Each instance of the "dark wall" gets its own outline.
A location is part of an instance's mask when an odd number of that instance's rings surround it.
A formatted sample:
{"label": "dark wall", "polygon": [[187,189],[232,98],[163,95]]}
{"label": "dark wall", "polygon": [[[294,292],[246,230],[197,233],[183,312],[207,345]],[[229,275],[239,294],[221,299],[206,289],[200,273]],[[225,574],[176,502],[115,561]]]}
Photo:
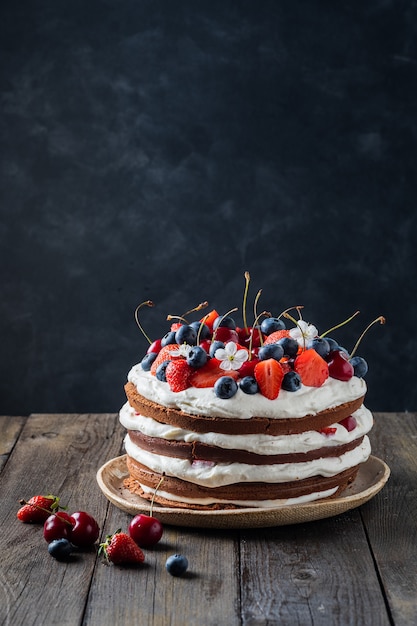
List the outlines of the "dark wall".
{"label": "dark wall", "polygon": [[126,373],[148,347],[132,317],[137,303],[150,298],[158,305],[143,312],[141,319],[149,335],[162,335],[167,331],[166,314],[180,314],[206,299],[221,312],[242,304],[245,269],[251,273],[250,302],[262,287],[259,307],[277,314],[290,305],[303,304],[305,317],[323,331],[360,309],[361,315],[336,335],[350,349],[367,323],[383,313],[388,324],[371,328],[359,351],[369,362],[367,405],[374,410],[417,410],[415,309],[416,305],[417,8],[414,2],[320,2],[302,1],[214,2],[135,0],[45,0],[41,2],[2,0],[0,11],[1,161],[0,286],[0,413],[116,411],[122,403]]}

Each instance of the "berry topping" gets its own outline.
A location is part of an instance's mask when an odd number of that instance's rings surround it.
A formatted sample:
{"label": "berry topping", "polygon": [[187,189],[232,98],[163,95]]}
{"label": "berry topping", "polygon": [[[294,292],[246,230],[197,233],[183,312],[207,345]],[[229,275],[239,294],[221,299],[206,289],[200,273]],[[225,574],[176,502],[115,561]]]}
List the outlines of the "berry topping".
{"label": "berry topping", "polygon": [[291,370],[284,374],[282,385],[282,389],[287,391],[294,392],[298,390],[301,386],[301,379],[300,375],[296,372]]}
{"label": "berry topping", "polygon": [[355,417],[351,415],[338,422],[349,432],[353,431],[357,426],[357,422]]}
{"label": "berry topping", "polygon": [[354,375],[360,378],[361,378],[365,377],[368,371],[368,367],[367,363],[364,358],[357,356],[355,356],[350,359],[350,363],[352,366],[354,371]]}
{"label": "berry topping", "polygon": [[188,561],[186,557],[179,554],[169,556],[166,562],[166,568],[167,572],[173,576],[181,576],[187,571],[188,567]]}
{"label": "berry topping", "polygon": [[286,337],[290,337],[290,335],[289,330],[288,330],[282,329],[284,330],[279,330],[272,333],[268,336],[267,337],[264,342],[264,346],[272,343],[276,343],[281,339]]}
{"label": "berry topping", "polygon": [[266,360],[260,361],[256,365],[254,371],[254,376],[261,392],[267,398],[272,400],[278,397],[284,373],[279,362],[271,358]]}
{"label": "berry topping", "polygon": [[[225,371],[220,368],[220,361],[214,358],[207,361],[207,363],[202,367],[193,371],[190,377],[190,385],[199,388],[204,388],[213,387],[217,379],[224,375]],[[237,379],[238,375],[237,371],[230,371],[228,375]]]}
{"label": "berry topping", "polygon": [[275,359],[279,362],[284,355],[284,351],[283,346],[278,343],[271,344],[265,345],[260,348],[258,352],[258,358],[261,360],[265,360],[271,358]]}
{"label": "berry topping", "polygon": [[354,374],[354,370],[352,365],[349,361],[349,357],[347,353],[341,350],[336,350],[330,352],[328,359],[328,365],[329,375],[333,378],[343,381],[347,381],[351,379]]}
{"label": "berry topping", "polygon": [[283,337],[276,342],[282,347],[284,355],[292,358],[296,356],[299,350],[299,345],[297,340],[293,338],[289,337]]}
{"label": "berry topping", "polygon": [[280,331],[285,329],[285,325],[284,321],[280,318],[273,317],[269,317],[264,319],[261,324],[260,329],[264,335],[270,335],[276,331]]}
{"label": "berry topping", "polygon": [[197,332],[195,328],[189,325],[183,325],[175,332],[175,343],[180,345],[184,343],[191,346],[196,344],[197,340]]}
{"label": "berry topping", "polygon": [[253,376],[249,376],[249,375],[242,378],[239,383],[239,386],[242,391],[247,394],[252,395],[259,392],[259,387],[256,380]]}
{"label": "berry topping", "polygon": [[154,362],[152,363],[150,371],[154,375],[156,375],[156,370],[160,364],[167,360],[171,360],[177,358],[176,354],[179,350],[179,346],[176,344],[171,344],[162,348]]}
{"label": "berry topping", "polygon": [[206,364],[208,359],[208,355],[206,351],[200,346],[193,346],[188,352],[186,360],[189,366],[193,368],[199,368]]}
{"label": "berry topping", "polygon": [[310,348],[305,350],[298,355],[294,362],[294,370],[300,375],[301,381],[304,385],[312,387],[321,387],[329,375],[329,368],[326,362],[314,349]]}
{"label": "berry topping", "polygon": [[215,381],[214,388],[214,392],[217,397],[224,399],[228,399],[234,396],[238,390],[238,386],[234,378],[230,376],[222,376]]}
{"label": "berry topping", "polygon": [[165,374],[166,380],[169,385],[171,390],[175,392],[179,392],[187,389],[190,385],[190,375],[192,370],[185,359],[178,359],[169,362],[165,370]]}
{"label": "berry topping", "polygon": [[142,369],[145,371],[150,371],[151,369],[152,364],[156,359],[158,355],[156,352],[149,352],[142,358],[141,363]]}

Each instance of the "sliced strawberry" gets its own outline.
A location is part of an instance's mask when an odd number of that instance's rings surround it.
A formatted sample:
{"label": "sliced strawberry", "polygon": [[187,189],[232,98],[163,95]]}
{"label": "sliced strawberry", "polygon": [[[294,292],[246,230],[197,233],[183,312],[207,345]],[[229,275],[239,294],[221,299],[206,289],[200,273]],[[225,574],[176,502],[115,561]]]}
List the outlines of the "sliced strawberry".
{"label": "sliced strawberry", "polygon": [[199,388],[204,388],[213,387],[217,379],[225,375],[233,377],[236,380],[239,376],[238,372],[233,370],[227,372],[223,369],[220,368],[220,360],[213,358],[208,360],[206,364],[202,367],[193,371],[190,377],[190,385]]}
{"label": "sliced strawberry", "polygon": [[179,350],[179,345],[175,344],[169,344],[163,347],[158,354],[158,355],[152,364],[150,371],[154,375],[156,374],[156,370],[158,366],[162,363],[167,360],[172,360],[176,358],[183,358],[181,357],[176,357],[171,354],[174,350]]}
{"label": "sliced strawberry", "polygon": [[268,345],[269,344],[278,342],[281,339],[285,337],[290,337],[290,331],[286,329],[281,330],[275,331],[265,338],[264,345]]}
{"label": "sliced strawberry", "polygon": [[209,328],[212,332],[214,322],[219,316],[218,312],[214,309],[212,311],[203,317],[200,321],[205,323]]}
{"label": "sliced strawberry", "polygon": [[335,427],[323,427],[319,432],[324,435],[329,436],[333,435],[337,432],[337,428]]}
{"label": "sliced strawberry", "polygon": [[321,387],[329,376],[329,368],[326,362],[313,348],[302,351],[297,357],[294,362],[294,370],[300,375],[302,383],[307,386],[316,387]]}
{"label": "sliced strawberry", "polygon": [[181,359],[172,360],[167,366],[165,372],[166,379],[172,391],[179,392],[187,389],[190,385],[190,376],[192,371],[194,371],[187,363],[185,359],[181,358]]}
{"label": "sliced strawberry", "polygon": [[357,421],[355,417],[351,415],[338,422],[349,432],[350,432],[356,428],[357,426]]}
{"label": "sliced strawberry", "polygon": [[257,363],[254,370],[254,375],[259,387],[261,394],[272,400],[278,397],[280,391],[282,380],[284,376],[284,372],[279,362],[272,358],[270,359],[262,360]]}

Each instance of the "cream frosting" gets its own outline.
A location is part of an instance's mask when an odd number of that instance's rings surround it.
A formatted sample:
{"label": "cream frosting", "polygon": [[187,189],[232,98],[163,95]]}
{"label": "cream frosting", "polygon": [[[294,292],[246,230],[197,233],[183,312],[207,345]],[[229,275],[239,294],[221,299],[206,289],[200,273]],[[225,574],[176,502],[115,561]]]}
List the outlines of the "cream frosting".
{"label": "cream frosting", "polygon": [[367,460],[371,452],[369,438],[365,435],[361,444],[353,449],[337,457],[327,457],[304,462],[266,465],[254,465],[239,463],[214,463],[197,462],[191,463],[187,460],[163,456],[146,451],[135,445],[127,433],[124,443],[127,454],[138,462],[158,473],[178,478],[196,484],[209,487],[217,487],[242,482],[280,483],[313,477],[318,475],[326,477],[334,476]]}
{"label": "cream frosting", "polygon": [[281,389],[278,397],[274,400],[270,400],[259,393],[251,395],[245,394],[240,388],[233,397],[226,400],[218,398],[215,394],[213,388],[201,388],[191,387],[181,392],[172,392],[167,383],[160,381],[149,372],[145,372],[139,363],[130,370],[128,377],[128,381],[134,384],[140,394],[149,400],[167,407],[178,409],[190,414],[197,415],[249,419],[253,417],[263,417],[275,419],[286,418],[299,418],[309,415],[313,415],[319,412],[359,398],[366,394],[366,382],[361,378],[353,377],[348,381],[340,381],[329,377],[320,388],[302,385],[296,392],[289,392]]}
{"label": "cream frosting", "polygon": [[207,433],[196,433],[167,424],[160,423],[149,417],[141,416],[127,402],[120,411],[120,422],[128,430],[136,430],[150,437],[155,437],[170,441],[199,442],[226,449],[239,449],[263,455],[268,455],[294,453],[304,453],[324,447],[337,446],[348,443],[364,435],[370,431],[373,425],[373,417],[370,411],[363,406],[353,413],[357,423],[356,428],[349,432],[340,424],[335,424],[331,426],[337,430],[333,435],[326,435],[316,431],[307,431],[301,434],[277,436],[264,434],[232,435],[211,432]]}

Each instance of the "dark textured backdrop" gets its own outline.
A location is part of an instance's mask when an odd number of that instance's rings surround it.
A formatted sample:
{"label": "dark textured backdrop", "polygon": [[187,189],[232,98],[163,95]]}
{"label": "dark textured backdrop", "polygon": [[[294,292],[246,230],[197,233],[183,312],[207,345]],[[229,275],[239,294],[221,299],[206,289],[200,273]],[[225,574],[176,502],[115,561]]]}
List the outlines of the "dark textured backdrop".
{"label": "dark textured backdrop", "polygon": [[166,333],[166,313],[180,314],[205,299],[222,312],[241,304],[245,269],[252,275],[250,299],[263,288],[259,307],[278,314],[289,305],[304,304],[304,316],[324,330],[360,309],[362,314],[336,336],[350,349],[368,322],[384,313],[388,324],[372,328],[359,351],[370,362],[368,406],[375,410],[417,410],[416,356],[416,261],[417,7],[415,2],[376,1],[360,2],[300,1],[214,2],[136,0],[2,1],[0,11],[1,154],[0,159],[0,281],[0,413],[116,411],[123,401],[123,386],[128,369],[139,360],[147,345],[134,322],[133,313],[138,302],[150,298],[158,305],[141,315],[146,330],[153,336]]}

